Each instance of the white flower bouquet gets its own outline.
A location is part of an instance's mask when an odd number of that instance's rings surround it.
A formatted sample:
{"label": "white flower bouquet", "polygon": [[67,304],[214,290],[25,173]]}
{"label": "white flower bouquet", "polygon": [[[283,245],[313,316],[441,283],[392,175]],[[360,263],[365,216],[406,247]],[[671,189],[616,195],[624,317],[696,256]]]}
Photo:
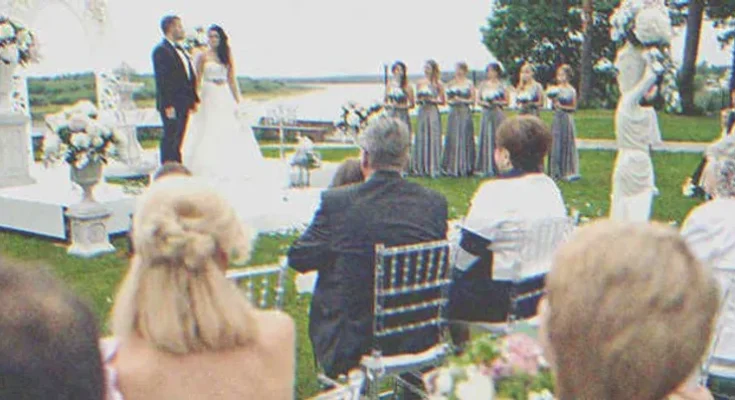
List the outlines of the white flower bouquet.
{"label": "white flower bouquet", "polygon": [[350,103],[342,107],[342,114],[341,119],[337,122],[336,127],[343,132],[357,135],[367,124],[371,118],[382,113],[383,109],[383,105],[376,104],[367,109],[358,105],[355,103]]}
{"label": "white flower bouquet", "polygon": [[599,73],[609,75],[614,75],[616,72],[616,68],[610,60],[606,58],[601,58],[594,66],[594,70]]}
{"label": "white flower bouquet", "polygon": [[437,96],[436,95],[432,89],[427,85],[423,85],[418,88],[417,93],[417,97],[418,101],[420,104],[424,104],[428,101],[433,99]]}
{"label": "white flower bouquet", "polygon": [[499,100],[503,98],[504,94],[503,90],[499,89],[494,89],[492,90],[486,90],[482,92],[482,96],[481,97],[482,101],[489,103],[491,103]]}
{"label": "white flower bouquet", "polygon": [[515,100],[523,106],[524,106],[530,103],[537,101],[537,98],[535,94],[527,91],[524,91],[517,96]]}
{"label": "white flower bouquet", "polygon": [[552,86],[546,91],[546,95],[551,99],[558,98],[561,92],[559,87],[557,86]]}
{"label": "white flower bouquet", "polygon": [[392,102],[399,103],[405,102],[407,98],[406,94],[402,88],[398,87],[392,87],[388,93],[388,97]]}
{"label": "white flower bouquet", "polygon": [[[4,16],[0,16],[0,49],[13,45],[17,46],[18,54],[18,63],[22,65],[37,62],[39,59],[36,42],[34,34],[20,23]],[[0,57],[0,61],[7,63],[13,61]]]}
{"label": "white flower bouquet", "polygon": [[91,162],[100,162],[107,163],[109,158],[120,158],[119,149],[125,140],[115,133],[111,127],[97,119],[97,109],[89,102],[82,101],[64,112],[47,118],[48,124],[54,131],[44,137],[44,160],[47,164],[63,160],[72,166],[81,169]]}

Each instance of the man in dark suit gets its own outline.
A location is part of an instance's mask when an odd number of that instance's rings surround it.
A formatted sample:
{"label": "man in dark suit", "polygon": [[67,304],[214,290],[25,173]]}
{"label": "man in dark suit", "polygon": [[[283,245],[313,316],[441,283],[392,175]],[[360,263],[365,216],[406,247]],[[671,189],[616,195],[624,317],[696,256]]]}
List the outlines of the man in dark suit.
{"label": "man in dark suit", "polygon": [[[319,275],[311,305],[309,333],[317,359],[328,375],[334,377],[347,372],[358,365],[362,356],[369,353],[372,342],[374,247],[377,243],[393,246],[445,239],[447,230],[447,201],[441,194],[402,179],[401,172],[408,161],[409,135],[407,126],[398,119],[382,116],[373,121],[359,138],[361,149],[361,165],[367,182],[323,191],[320,207],[310,226],[288,251],[289,265],[299,272],[317,270]],[[383,354],[423,351],[436,343],[437,335],[418,331],[380,343]]]}
{"label": "man in dark suit", "polygon": [[155,47],[152,55],[157,92],[156,97],[156,106],[161,115],[163,123],[163,135],[160,145],[160,159],[162,164],[168,161],[181,162],[181,146],[188,122],[190,110],[194,110],[199,100],[196,90],[196,73],[188,55],[179,43],[185,36],[183,26],[179,16],[165,16],[161,22],[161,29],[165,37],[161,43]]}

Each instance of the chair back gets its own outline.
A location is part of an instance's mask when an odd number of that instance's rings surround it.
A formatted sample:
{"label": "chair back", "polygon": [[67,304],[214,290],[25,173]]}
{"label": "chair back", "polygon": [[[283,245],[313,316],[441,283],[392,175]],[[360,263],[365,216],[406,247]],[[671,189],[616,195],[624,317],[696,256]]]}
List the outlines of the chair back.
{"label": "chair back", "polygon": [[723,283],[722,292],[714,335],[704,361],[701,367],[700,383],[706,386],[712,367],[720,364],[732,367],[735,362],[735,355],[731,354],[718,354],[718,348],[723,339],[728,336],[732,336],[735,326],[728,326],[729,324],[735,323],[735,321],[730,321],[728,314],[732,314],[735,307],[735,290],[733,290],[733,286],[735,279],[732,275],[726,275],[719,281]]}
{"label": "chair back", "polygon": [[228,279],[235,281],[245,292],[248,298],[252,304],[262,309],[276,309],[280,310],[283,308],[284,292],[284,286],[287,269],[287,257],[281,257],[278,264],[257,266],[228,270],[226,275]]}
{"label": "chair back", "polygon": [[442,332],[446,319],[445,311],[448,300],[448,288],[451,281],[449,263],[449,243],[445,241],[435,241],[402,246],[388,247],[378,243],[375,248],[374,293],[374,317],[373,321],[374,335],[373,350],[379,350],[378,341],[389,336],[416,332],[426,328],[435,327],[439,335],[438,340],[444,339]]}
{"label": "chair back", "polygon": [[330,379],[325,376],[321,375],[319,379],[333,388],[319,394],[310,400],[359,400],[360,398],[361,391],[365,383],[366,376],[363,370],[355,369],[350,372],[346,383],[342,384]]}
{"label": "chair back", "polygon": [[535,220],[509,220],[500,224],[490,249],[496,251],[501,250],[515,255],[512,275],[513,281],[518,282],[533,277],[546,274],[550,269],[553,256],[560,245],[567,241],[574,228],[574,220],[569,217],[554,217]]}

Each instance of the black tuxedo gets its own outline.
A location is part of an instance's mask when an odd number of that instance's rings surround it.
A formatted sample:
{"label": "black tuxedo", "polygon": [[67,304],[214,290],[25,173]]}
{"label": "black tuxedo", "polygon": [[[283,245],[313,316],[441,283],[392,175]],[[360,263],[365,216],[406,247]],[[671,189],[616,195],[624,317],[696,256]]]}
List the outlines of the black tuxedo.
{"label": "black tuxedo", "polygon": [[[309,330],[316,357],[328,375],[335,376],[357,366],[361,357],[369,352],[372,341],[373,278],[374,270],[374,245],[380,243],[391,246],[445,239],[447,230],[447,201],[441,194],[401,178],[398,172],[378,171],[366,183],[323,191],[321,205],[309,227],[289,250],[289,265],[299,271],[319,270],[319,276],[311,305]],[[384,354],[422,351],[437,342],[436,328],[431,328],[431,332],[415,332],[380,344]]]}
{"label": "black tuxedo", "polygon": [[[156,106],[161,115],[164,131],[160,146],[160,153],[161,163],[168,161],[181,162],[181,145],[188,121],[189,113],[199,100],[196,91],[196,76],[194,67],[187,55],[187,62],[190,68],[190,76],[187,76],[187,68],[179,56],[176,49],[169,41],[164,39],[154,50],[152,55],[156,86]],[[177,116],[173,119],[167,118],[165,111],[169,107],[174,107]]]}

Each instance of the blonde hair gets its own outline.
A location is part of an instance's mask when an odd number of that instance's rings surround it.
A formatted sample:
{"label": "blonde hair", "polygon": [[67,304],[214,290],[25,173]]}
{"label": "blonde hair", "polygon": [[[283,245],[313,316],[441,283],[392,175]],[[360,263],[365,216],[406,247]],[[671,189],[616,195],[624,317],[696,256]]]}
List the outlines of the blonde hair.
{"label": "blonde hair", "polygon": [[226,349],[247,344],[256,334],[252,307],[237,287],[226,278],[224,271],[227,267],[228,255],[236,262],[245,262],[249,257],[253,235],[245,232],[231,206],[218,193],[189,177],[170,176],[150,187],[148,191],[139,201],[133,223],[133,240],[136,250],[130,269],[117,295],[112,314],[112,329],[115,336],[123,338],[136,334],[159,349],[173,353],[184,354],[198,351]]}
{"label": "blonde hair", "polygon": [[[524,62],[521,67],[519,71],[519,76],[517,90],[521,91],[534,84],[536,82],[535,78],[535,74],[536,70],[534,65],[529,62]],[[525,68],[530,68],[532,75],[531,82],[524,82],[522,77],[522,73]]]}
{"label": "blonde hair", "polygon": [[718,303],[718,288],[710,272],[695,259],[676,230],[661,224],[626,224],[618,222],[606,221],[591,224],[580,229],[573,239],[558,252],[552,269],[546,279],[548,299],[547,331],[557,378],[556,393],[559,399],[638,400],[660,400],[681,384],[696,367],[709,344]]}

